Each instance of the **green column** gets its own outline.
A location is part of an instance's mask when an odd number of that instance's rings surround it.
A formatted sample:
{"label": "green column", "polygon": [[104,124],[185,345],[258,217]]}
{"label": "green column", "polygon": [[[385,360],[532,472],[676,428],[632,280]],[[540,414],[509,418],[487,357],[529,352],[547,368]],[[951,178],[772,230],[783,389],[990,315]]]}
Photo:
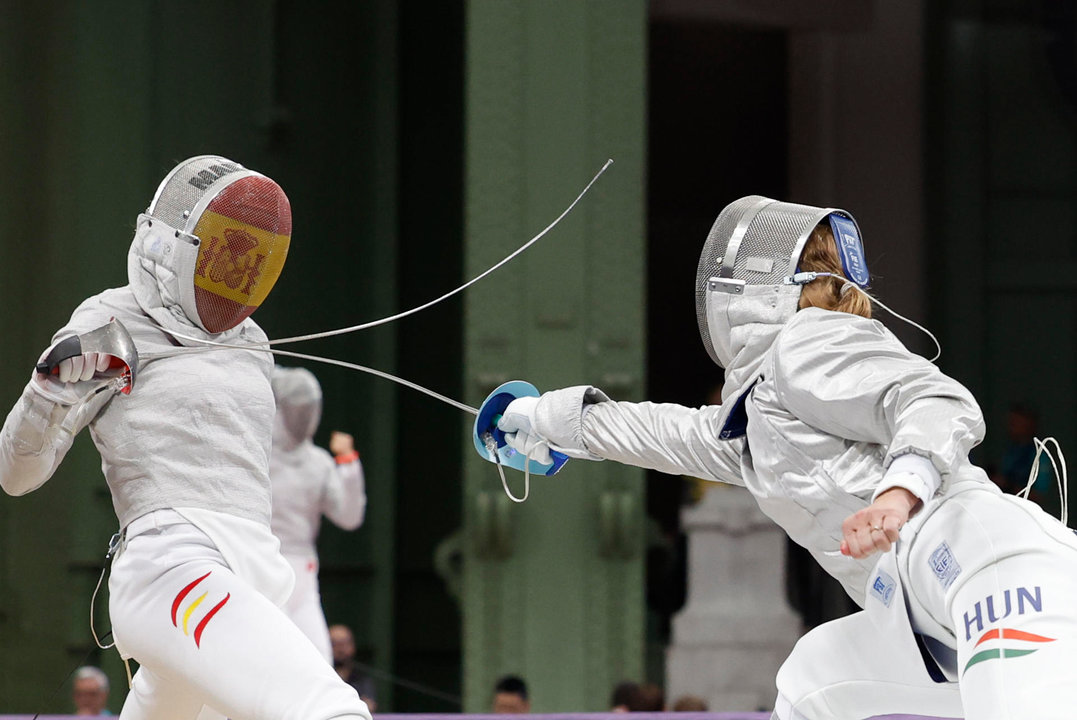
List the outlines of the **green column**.
{"label": "green column", "polygon": [[[573,2],[473,0],[467,5],[465,92],[465,276],[472,277],[520,245],[557,216],[609,157],[616,161],[574,212],[546,237],[502,271],[468,291],[465,306],[465,380],[468,399],[476,404],[501,381],[523,377],[544,390],[584,383],[600,386],[617,399],[641,399],[644,373],[644,272],[643,195],[646,4],[642,0]],[[465,464],[464,688],[466,712],[487,710],[494,680],[504,673],[519,673],[530,685],[534,711],[603,710],[613,684],[624,678],[639,678],[643,668],[643,472],[611,463],[570,462],[556,478],[533,478],[530,500],[517,506],[503,494],[495,467],[472,455]],[[518,495],[522,490],[522,473],[508,476]]]}

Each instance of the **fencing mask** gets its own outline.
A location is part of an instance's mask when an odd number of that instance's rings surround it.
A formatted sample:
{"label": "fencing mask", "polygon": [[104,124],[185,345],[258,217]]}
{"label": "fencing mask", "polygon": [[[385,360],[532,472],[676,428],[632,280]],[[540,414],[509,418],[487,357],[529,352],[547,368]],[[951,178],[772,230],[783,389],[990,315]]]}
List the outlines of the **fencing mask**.
{"label": "fencing mask", "polygon": [[702,250],[697,270],[696,287],[697,320],[703,343],[713,361],[728,369],[733,358],[753,338],[743,332],[734,338],[733,328],[755,325],[762,326],[758,334],[765,340],[766,331],[762,327],[781,326],[796,312],[802,283],[811,279],[797,276],[799,259],[810,234],[819,223],[828,222],[834,235],[845,276],[861,287],[867,287],[869,278],[858,227],[851,214],[843,210],[786,203],[759,196],[748,196],[735,201],[724,208],[714,223]]}
{"label": "fencing mask", "polygon": [[275,437],[275,442],[283,439],[288,447],[293,447],[306,440],[312,438],[320,422],[322,411],[322,393],[320,385],[313,373],[303,368],[290,368],[275,365],[271,380],[277,411],[277,428],[285,432],[286,438]]}
{"label": "fencing mask", "polygon": [[162,181],[146,213],[154,222],[163,223],[175,231],[175,236],[197,247],[192,277],[180,277],[179,300],[185,315],[208,333],[219,333],[237,326],[262,303],[280,275],[286,257],[291,235],[291,214],[289,201],[281,188],[271,179],[220,156],[205,155],[180,162]]}

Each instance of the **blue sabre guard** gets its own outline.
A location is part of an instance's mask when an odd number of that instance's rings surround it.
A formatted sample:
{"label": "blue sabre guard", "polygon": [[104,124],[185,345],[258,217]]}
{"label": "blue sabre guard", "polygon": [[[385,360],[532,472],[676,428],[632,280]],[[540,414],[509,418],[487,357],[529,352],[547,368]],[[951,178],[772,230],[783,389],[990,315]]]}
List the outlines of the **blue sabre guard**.
{"label": "blue sabre guard", "polygon": [[550,449],[553,464],[542,464],[533,459],[528,463],[526,456],[508,445],[503,431],[497,428],[497,424],[504,411],[512,401],[520,397],[537,397],[541,394],[533,384],[523,381],[510,381],[501,385],[490,393],[479,408],[474,427],[473,438],[475,447],[480,457],[492,463],[496,463],[522,471],[526,470],[533,474],[551,476],[558,472],[569,459],[567,455]]}

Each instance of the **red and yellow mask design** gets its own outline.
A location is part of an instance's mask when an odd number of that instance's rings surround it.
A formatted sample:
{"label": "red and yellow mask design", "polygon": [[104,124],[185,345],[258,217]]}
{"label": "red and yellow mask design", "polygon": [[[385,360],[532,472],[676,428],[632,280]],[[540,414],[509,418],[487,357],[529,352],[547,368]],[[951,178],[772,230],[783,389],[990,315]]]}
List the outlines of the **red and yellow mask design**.
{"label": "red and yellow mask design", "polygon": [[200,322],[208,332],[217,333],[235,327],[260,306],[280,275],[286,258],[291,236],[291,213],[289,201],[281,188],[270,178],[252,174],[231,183],[210,202],[192,230],[200,242],[194,277],[194,296]]}

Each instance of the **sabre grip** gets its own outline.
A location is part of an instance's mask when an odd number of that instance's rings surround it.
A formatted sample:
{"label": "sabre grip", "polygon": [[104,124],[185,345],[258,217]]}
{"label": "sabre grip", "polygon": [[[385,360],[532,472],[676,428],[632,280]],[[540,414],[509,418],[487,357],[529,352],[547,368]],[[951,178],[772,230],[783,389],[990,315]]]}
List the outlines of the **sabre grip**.
{"label": "sabre grip", "polygon": [[35,369],[38,373],[46,375],[58,373],[58,366],[61,361],[83,354],[79,335],[71,335],[56,344],[42,360],[36,364]]}

